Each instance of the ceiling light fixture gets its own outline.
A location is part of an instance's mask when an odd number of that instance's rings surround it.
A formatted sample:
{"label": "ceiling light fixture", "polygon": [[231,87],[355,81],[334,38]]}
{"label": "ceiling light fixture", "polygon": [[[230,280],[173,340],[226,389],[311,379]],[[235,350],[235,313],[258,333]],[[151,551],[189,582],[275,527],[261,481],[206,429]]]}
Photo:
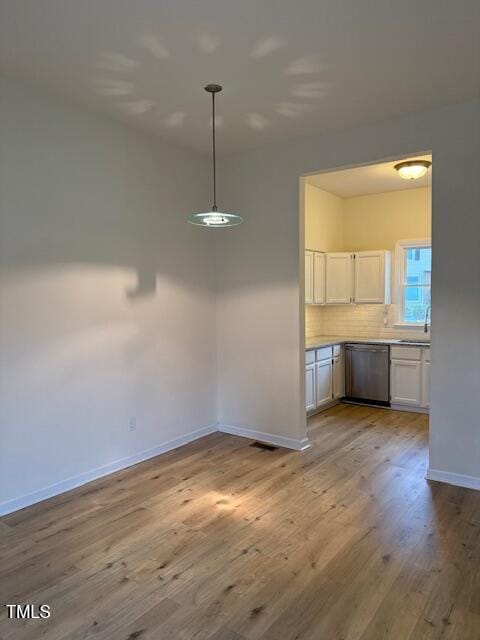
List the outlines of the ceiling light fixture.
{"label": "ceiling light fixture", "polygon": [[215,94],[222,90],[222,86],[215,84],[208,84],[205,89],[212,97],[212,145],[213,167],[213,203],[211,211],[190,214],[187,218],[188,222],[195,225],[214,228],[223,227],[230,227],[239,225],[243,222],[243,218],[237,214],[220,212],[218,209],[216,201],[216,147],[215,128],[216,124],[215,115]]}
{"label": "ceiling light fixture", "polygon": [[414,160],[401,162],[395,165],[394,164],[394,168],[399,174],[402,178],[408,180],[412,180],[420,178],[424,176],[432,165],[431,161],[418,159],[420,160]]}

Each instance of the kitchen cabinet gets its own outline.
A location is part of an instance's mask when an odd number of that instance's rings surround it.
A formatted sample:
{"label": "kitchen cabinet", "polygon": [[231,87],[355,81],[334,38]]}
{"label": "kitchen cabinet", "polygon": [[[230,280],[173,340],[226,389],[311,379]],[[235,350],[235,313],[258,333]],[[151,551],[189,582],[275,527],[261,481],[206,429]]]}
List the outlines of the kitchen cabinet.
{"label": "kitchen cabinet", "polygon": [[[430,348],[413,345],[391,345],[390,350],[390,399],[392,408],[421,412],[428,412],[430,404],[429,396],[430,376]],[[341,343],[331,346],[320,347],[306,351],[305,362],[306,412],[311,413],[330,406],[345,396],[345,367],[344,348]]]}
{"label": "kitchen cabinet", "polygon": [[338,305],[354,303],[359,304],[390,304],[390,280],[391,254],[388,250],[347,253],[327,253],[325,259],[325,303]]}
{"label": "kitchen cabinet", "polygon": [[352,253],[326,253],[326,276],[325,299],[325,304],[348,304],[352,302],[352,283],[353,279],[352,260]]}
{"label": "kitchen cabinet", "polygon": [[333,381],[332,376],[333,370],[332,359],[327,359],[316,363],[316,409],[320,408],[332,402],[333,398]]}
{"label": "kitchen cabinet", "polygon": [[344,395],[344,382],[343,349],[342,345],[335,345],[333,346],[321,347],[307,351],[305,357],[306,411],[310,412],[329,406]]}
{"label": "kitchen cabinet", "polygon": [[366,251],[354,253],[354,303],[371,303],[390,304],[390,271],[391,255],[389,251]]}
{"label": "kitchen cabinet", "polygon": [[305,304],[324,304],[325,300],[325,254],[320,252],[307,250],[305,253]]}
{"label": "kitchen cabinet", "polygon": [[314,282],[313,291],[313,300],[314,304],[325,304],[325,260],[326,258],[324,253],[314,252],[313,257],[313,278]]}
{"label": "kitchen cabinet", "polygon": [[334,399],[338,399],[344,396],[344,371],[343,358],[340,354],[339,356],[333,358],[333,395]]}
{"label": "kitchen cabinet", "polygon": [[313,251],[305,251],[305,304],[312,304],[313,302],[314,273],[313,262]]}
{"label": "kitchen cabinet", "polygon": [[315,370],[316,364],[315,363],[306,365],[305,375],[306,397],[306,411],[308,412],[313,411],[316,407],[316,401],[315,378]]}
{"label": "kitchen cabinet", "polygon": [[421,386],[421,406],[424,408],[429,409],[430,405],[430,349],[426,348],[423,351],[422,365]]}
{"label": "kitchen cabinet", "polygon": [[391,403],[412,406],[420,406],[421,402],[421,363],[417,361],[405,360],[391,360],[391,378],[390,382],[391,386]]}
{"label": "kitchen cabinet", "polygon": [[425,409],[429,408],[430,362],[430,349],[413,346],[391,346],[391,367],[390,386],[391,404],[395,406],[415,407]]}

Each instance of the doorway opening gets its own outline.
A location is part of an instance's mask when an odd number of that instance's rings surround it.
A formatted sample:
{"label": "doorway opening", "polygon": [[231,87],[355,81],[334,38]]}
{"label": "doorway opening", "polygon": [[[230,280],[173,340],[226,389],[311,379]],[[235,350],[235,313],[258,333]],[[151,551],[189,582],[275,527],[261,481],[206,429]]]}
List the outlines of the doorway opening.
{"label": "doorway opening", "polygon": [[[431,205],[432,153],[423,153],[370,164],[310,174],[301,178],[301,214],[304,227],[304,293],[303,308],[305,315],[305,408],[307,416],[313,416],[340,403],[349,403],[428,415],[430,408],[430,358],[432,278]],[[418,178],[406,179],[400,174],[396,164],[419,160]]]}

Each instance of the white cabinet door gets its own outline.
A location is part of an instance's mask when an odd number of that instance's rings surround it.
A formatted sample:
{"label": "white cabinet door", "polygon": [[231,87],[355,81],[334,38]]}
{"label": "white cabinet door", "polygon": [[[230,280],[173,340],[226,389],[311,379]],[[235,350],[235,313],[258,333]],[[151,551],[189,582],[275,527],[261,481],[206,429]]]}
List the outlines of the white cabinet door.
{"label": "white cabinet door", "polygon": [[340,398],[344,396],[344,376],[343,357],[339,356],[333,359],[333,397],[336,399]]}
{"label": "white cabinet door", "polygon": [[316,365],[314,363],[306,366],[305,375],[306,397],[306,411],[308,412],[313,410],[316,408],[315,393],[315,371]]}
{"label": "white cabinet door", "polygon": [[314,255],[312,251],[305,251],[305,304],[313,304],[314,286]]}
{"label": "white cabinet door", "polygon": [[316,304],[325,304],[325,253],[313,252],[313,302]]}
{"label": "white cabinet door", "polygon": [[318,408],[332,401],[332,359],[324,360],[316,363],[316,407]]}
{"label": "white cabinet door", "polygon": [[430,408],[430,362],[423,362],[422,367],[422,377],[421,406],[425,408]]}
{"label": "white cabinet door", "polygon": [[391,360],[391,403],[413,406],[420,406],[421,402],[421,362],[410,360]]}
{"label": "white cabinet door", "polygon": [[325,302],[328,304],[349,304],[352,300],[352,280],[353,276],[352,263],[352,254],[348,253],[326,253],[326,287]]}
{"label": "white cabinet door", "polygon": [[384,251],[367,251],[356,253],[354,259],[355,270],[354,285],[354,299],[356,303],[389,303],[390,275],[390,252]]}

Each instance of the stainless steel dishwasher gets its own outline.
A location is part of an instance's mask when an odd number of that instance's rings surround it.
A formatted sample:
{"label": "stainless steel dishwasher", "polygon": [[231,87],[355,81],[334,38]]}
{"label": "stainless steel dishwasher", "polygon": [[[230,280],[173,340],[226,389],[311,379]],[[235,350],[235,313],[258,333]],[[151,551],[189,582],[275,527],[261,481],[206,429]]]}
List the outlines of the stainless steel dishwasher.
{"label": "stainless steel dishwasher", "polygon": [[389,377],[390,367],[389,346],[378,344],[345,344],[345,392],[346,400],[356,401],[383,406],[390,406]]}

